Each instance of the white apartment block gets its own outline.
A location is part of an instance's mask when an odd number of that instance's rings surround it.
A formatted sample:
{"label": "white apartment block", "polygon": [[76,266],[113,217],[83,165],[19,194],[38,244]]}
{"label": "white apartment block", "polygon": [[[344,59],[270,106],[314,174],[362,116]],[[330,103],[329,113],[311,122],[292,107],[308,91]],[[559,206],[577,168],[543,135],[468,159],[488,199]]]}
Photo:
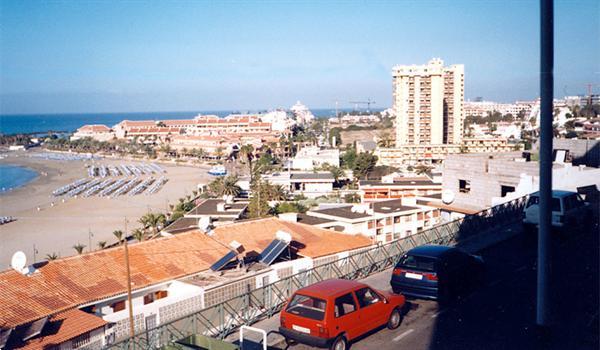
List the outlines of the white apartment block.
{"label": "white apartment block", "polygon": [[444,67],[442,59],[436,58],[431,60],[425,65],[395,66],[393,70],[393,108],[396,115],[396,147],[417,144],[459,144],[462,139],[464,88],[464,65],[455,65]]}
{"label": "white apartment block", "polygon": [[474,102],[468,101],[464,103],[464,116],[477,116],[484,117],[494,112],[498,112],[504,115],[511,114],[515,117],[522,112],[527,116],[529,115],[536,104],[536,101],[517,101],[514,103],[501,103],[489,101],[478,101]]}

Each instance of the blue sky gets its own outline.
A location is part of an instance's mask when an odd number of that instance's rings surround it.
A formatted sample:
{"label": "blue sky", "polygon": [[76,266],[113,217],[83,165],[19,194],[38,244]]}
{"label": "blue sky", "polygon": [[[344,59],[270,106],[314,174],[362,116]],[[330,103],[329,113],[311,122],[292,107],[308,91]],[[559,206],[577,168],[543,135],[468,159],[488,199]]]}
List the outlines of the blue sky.
{"label": "blue sky", "polygon": [[[537,98],[539,59],[538,1],[339,1],[219,2],[199,1],[177,2],[98,2],[78,1],[52,2],[0,0],[0,114],[37,113],[217,110],[289,107],[299,99],[311,108],[331,108],[338,100],[341,106],[349,106],[348,101],[371,98],[377,101],[377,107],[388,107],[391,102],[391,67],[396,64],[421,64],[433,57],[440,57],[448,64],[465,63],[466,98],[482,96],[486,99],[504,101]],[[555,62],[556,96],[584,93],[586,83],[600,84],[600,2],[596,0],[555,1]]]}

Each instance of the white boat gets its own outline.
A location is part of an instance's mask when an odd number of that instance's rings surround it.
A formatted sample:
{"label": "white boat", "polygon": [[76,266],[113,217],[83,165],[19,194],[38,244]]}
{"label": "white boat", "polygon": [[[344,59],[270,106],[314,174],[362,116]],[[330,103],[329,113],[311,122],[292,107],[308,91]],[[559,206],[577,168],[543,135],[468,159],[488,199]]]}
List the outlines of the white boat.
{"label": "white boat", "polygon": [[216,165],[218,166],[213,166],[208,172],[208,174],[215,176],[225,176],[227,173],[227,171],[224,166],[220,165]]}

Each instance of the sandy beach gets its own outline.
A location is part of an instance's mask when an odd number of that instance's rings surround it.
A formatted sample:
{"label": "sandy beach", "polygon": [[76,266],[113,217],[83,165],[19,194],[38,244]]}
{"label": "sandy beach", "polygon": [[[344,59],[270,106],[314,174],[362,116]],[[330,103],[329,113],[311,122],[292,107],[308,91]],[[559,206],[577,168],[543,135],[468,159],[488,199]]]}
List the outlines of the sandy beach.
{"label": "sandy beach", "polygon": [[[85,165],[92,161],[68,161],[50,160],[29,157],[30,152],[8,152],[6,158],[0,159],[0,163],[24,166],[35,170],[41,175],[25,186],[0,195],[0,216],[14,216],[16,221],[0,226],[0,270],[9,267],[12,254],[19,250],[26,252],[29,262],[44,260],[47,254],[55,253],[62,257],[76,254],[72,246],[78,243],[86,245],[85,251],[98,249],[98,241],[106,241],[110,244],[117,241],[112,232],[119,229],[124,230],[126,217],[129,231],[141,226],[136,220],[149,211],[165,212],[170,204],[174,204],[197,188],[198,183],[209,181],[208,167],[194,167],[163,163],[157,163],[167,171],[165,175],[169,180],[158,193],[151,195],[142,194],[134,196],[125,195],[114,198],[94,196],[86,198],[52,197],[51,192],[57,188],[87,176]],[[103,164],[128,164],[141,162],[106,158],[96,162]]]}

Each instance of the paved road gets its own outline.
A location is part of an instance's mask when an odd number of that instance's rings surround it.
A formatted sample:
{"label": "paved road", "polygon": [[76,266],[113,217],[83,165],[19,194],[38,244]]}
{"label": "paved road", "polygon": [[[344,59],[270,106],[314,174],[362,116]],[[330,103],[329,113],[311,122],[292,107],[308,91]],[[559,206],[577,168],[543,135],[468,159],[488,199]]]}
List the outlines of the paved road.
{"label": "paved road", "polygon": [[[412,307],[397,330],[382,329],[352,344],[353,350],[372,349],[428,349],[432,350],[451,349],[598,349],[600,333],[598,314],[600,309],[599,294],[599,255],[598,226],[566,236],[557,236],[553,238],[551,291],[553,323],[550,334],[543,334],[535,328],[536,260],[536,237],[522,234],[480,252],[486,262],[488,270],[486,284],[466,297],[452,304],[440,307],[434,301],[411,300]],[[365,281],[377,288],[388,289],[390,270],[369,277]],[[303,345],[297,345],[289,348],[295,350],[311,349]]]}

